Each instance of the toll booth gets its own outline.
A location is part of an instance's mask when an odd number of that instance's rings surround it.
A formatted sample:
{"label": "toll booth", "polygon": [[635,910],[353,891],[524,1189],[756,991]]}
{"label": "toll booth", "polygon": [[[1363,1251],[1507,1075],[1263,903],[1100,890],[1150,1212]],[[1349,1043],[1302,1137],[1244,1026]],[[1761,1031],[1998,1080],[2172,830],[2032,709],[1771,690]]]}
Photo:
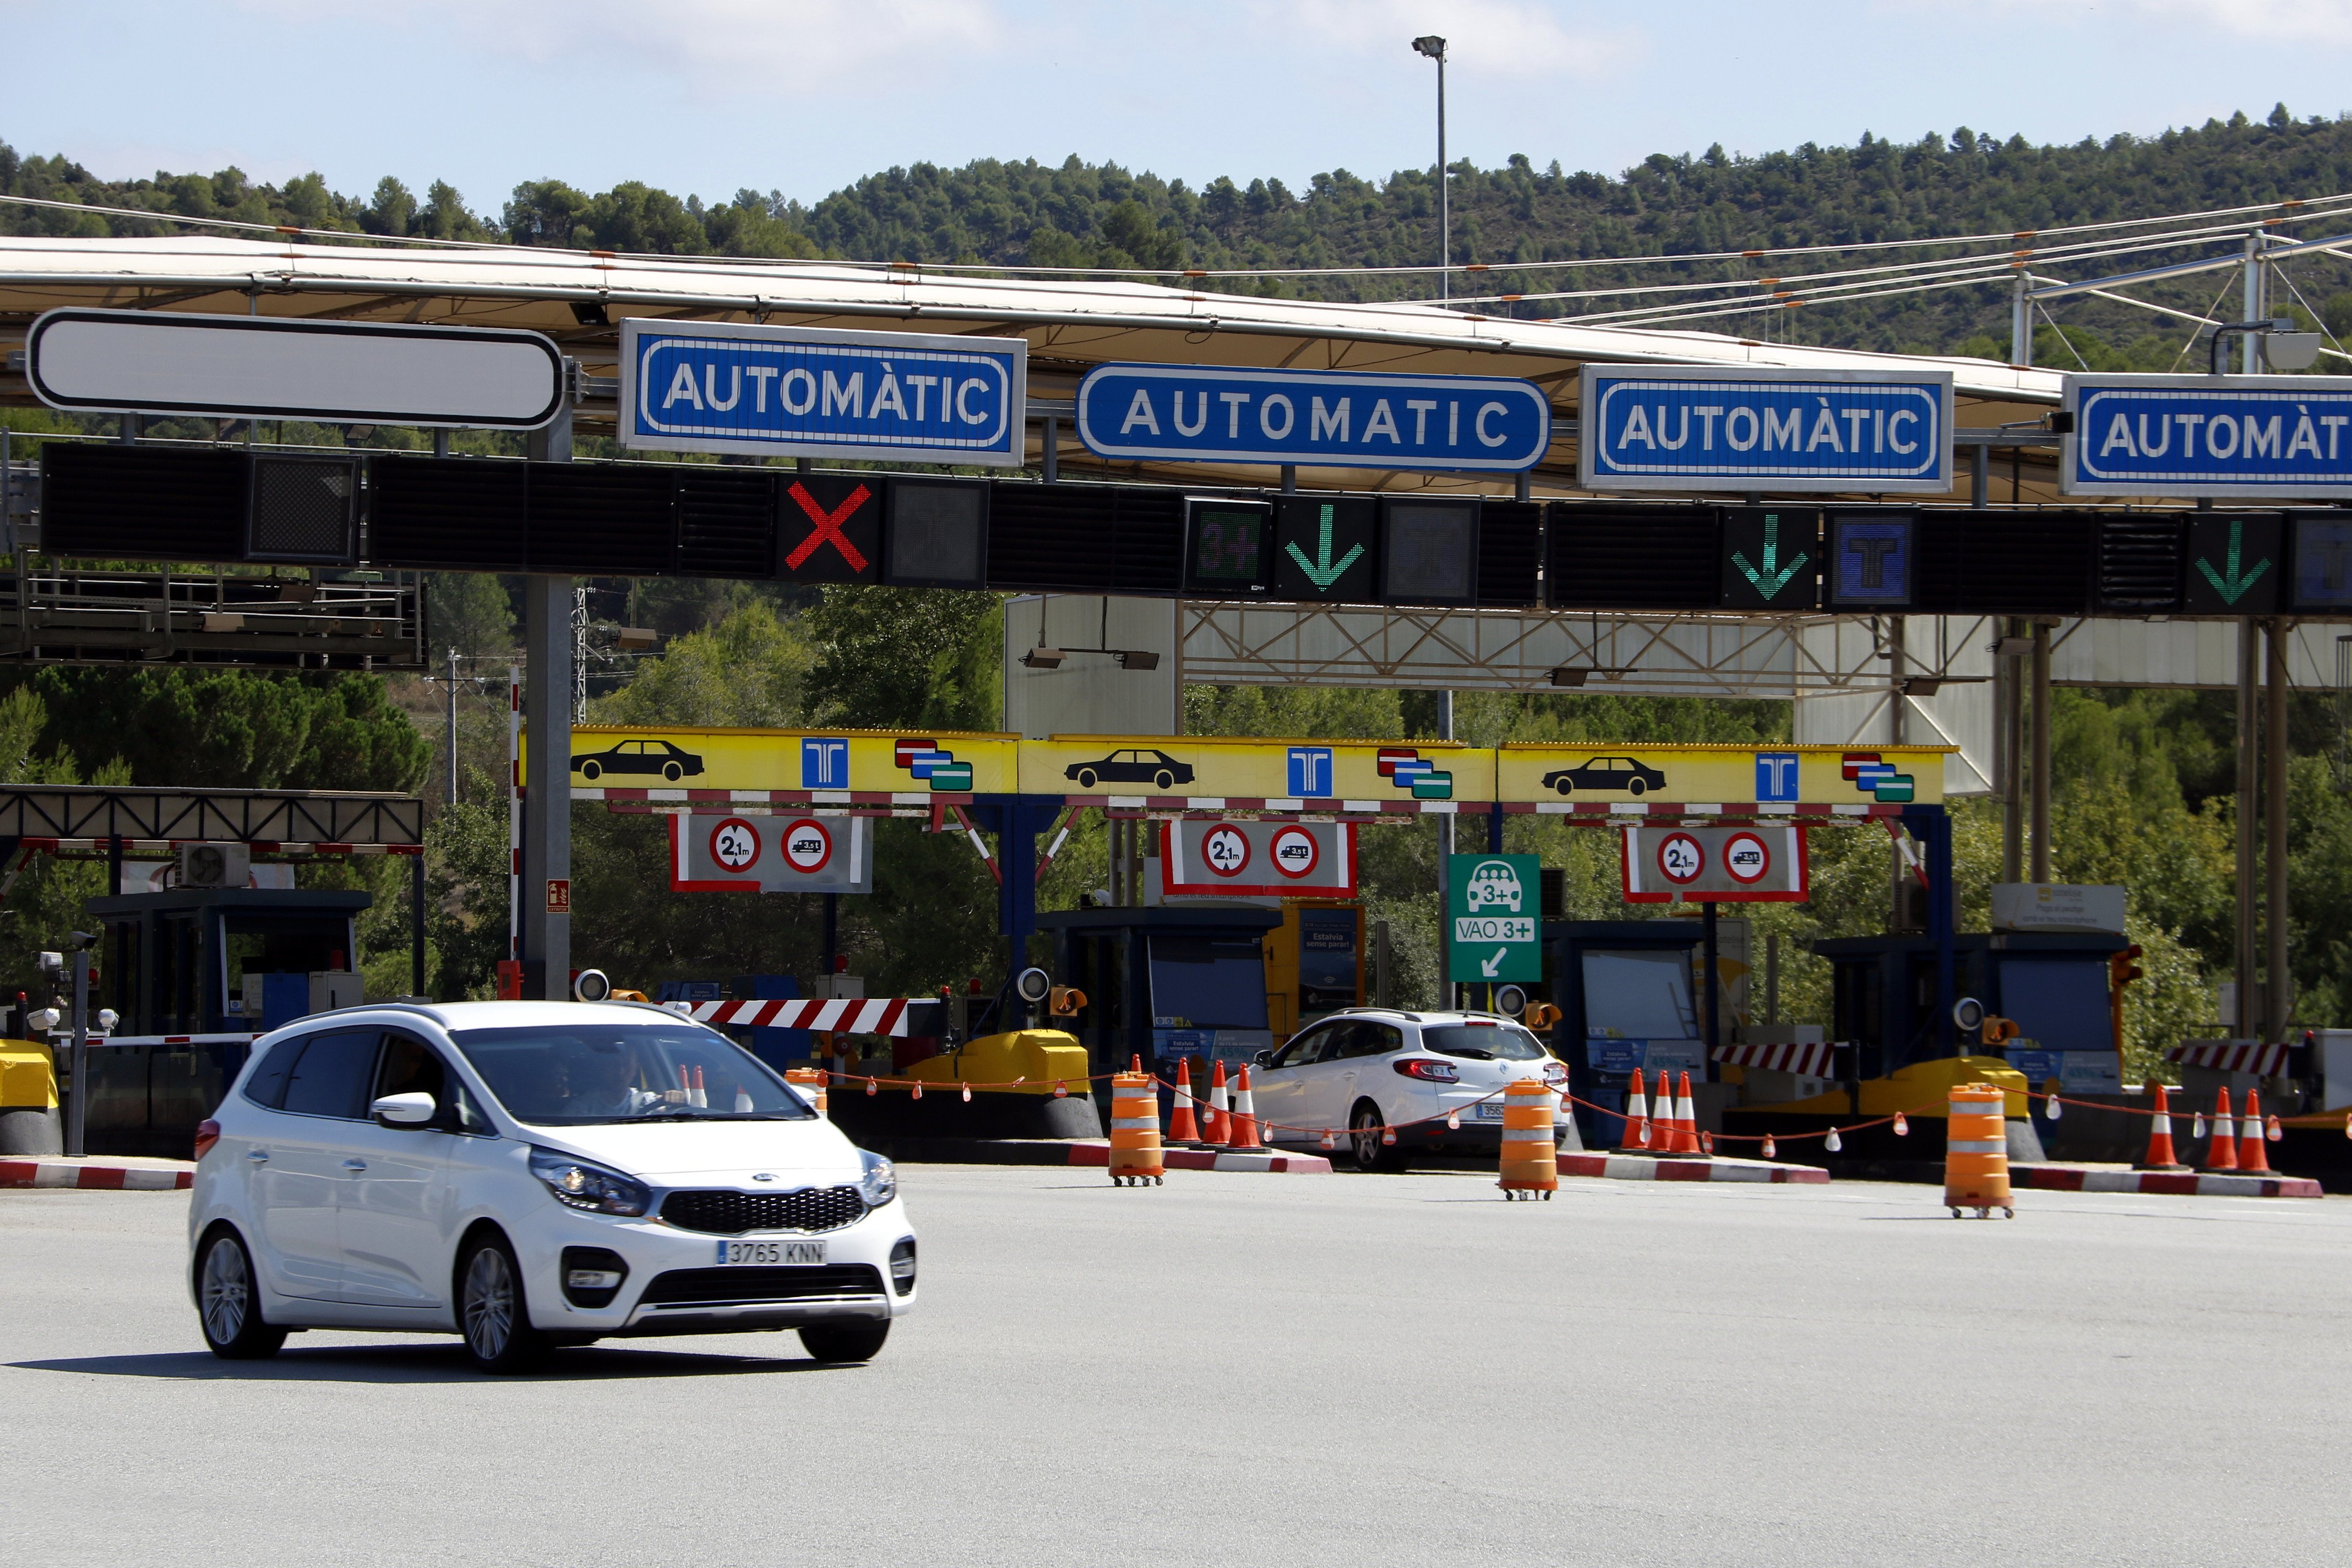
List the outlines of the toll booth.
{"label": "toll booth", "polygon": [[[2120,1091],[2120,1059],[2116,1037],[2110,961],[2128,945],[2125,935],[2110,932],[2001,932],[1955,935],[1955,994],[1976,997],[1989,1013],[2015,1022],[2020,1041],[2008,1050],[2011,1060],[2036,1087],[2054,1078],[2078,1092]],[[1871,1079],[1942,1055],[1937,1010],[1937,952],[1932,938],[1916,934],[1885,934],[1817,941],[1812,950],[1833,963],[1832,1037],[1853,1045],[1855,1078]],[[1959,1045],[1963,1054],[1981,1053],[1971,1039]]]}
{"label": "toll booth", "polygon": [[1231,904],[1213,907],[1123,907],[1042,913],[1036,923],[1054,937],[1055,978],[1086,993],[1088,1005],[1066,1025],[1087,1048],[1092,1074],[1123,1069],[1137,1056],[1150,1068],[1161,1062],[1171,1078],[1178,1057],[1237,1066],[1275,1043],[1265,952],[1267,937],[1285,924],[1284,910]]}
{"label": "toll booth", "polygon": [[1703,1013],[1695,985],[1696,955],[1705,938],[1700,921],[1652,920],[1623,921],[1545,921],[1543,931],[1552,977],[1552,997],[1561,1015],[1553,1037],[1554,1051],[1568,1062],[1572,1094],[1582,1102],[1574,1112],[1586,1148],[1614,1148],[1622,1142],[1622,1112],[1633,1071],[1689,1073],[1696,1085],[1709,1077]]}
{"label": "toll booth", "polygon": [[1363,908],[1360,902],[1285,900],[1281,905],[1282,924],[1267,933],[1265,942],[1269,1030],[1277,1044],[1314,1020],[1345,1007],[1365,1004],[1365,931]]}
{"label": "toll booth", "polygon": [[[177,889],[160,892],[93,899],[85,907],[102,930],[91,1008],[112,1008],[120,1016],[111,1037],[92,1043],[85,1134],[89,1153],[189,1157],[195,1124],[210,1114],[247,1059],[248,1037],[325,1007],[361,1000],[353,965],[356,917],[373,901],[370,892],[234,889]],[[259,1004],[259,1016],[245,1011],[248,999]]]}

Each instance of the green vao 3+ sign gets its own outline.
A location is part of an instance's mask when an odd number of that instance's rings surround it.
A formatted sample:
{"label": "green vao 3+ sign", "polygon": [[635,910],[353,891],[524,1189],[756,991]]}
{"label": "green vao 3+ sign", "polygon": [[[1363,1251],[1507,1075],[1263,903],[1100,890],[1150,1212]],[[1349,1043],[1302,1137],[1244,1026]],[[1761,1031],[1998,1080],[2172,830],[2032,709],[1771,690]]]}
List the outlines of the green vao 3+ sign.
{"label": "green vao 3+ sign", "polygon": [[1470,983],[1541,980],[1539,857],[1532,855],[1452,855],[1448,864],[1447,907],[1451,981]]}

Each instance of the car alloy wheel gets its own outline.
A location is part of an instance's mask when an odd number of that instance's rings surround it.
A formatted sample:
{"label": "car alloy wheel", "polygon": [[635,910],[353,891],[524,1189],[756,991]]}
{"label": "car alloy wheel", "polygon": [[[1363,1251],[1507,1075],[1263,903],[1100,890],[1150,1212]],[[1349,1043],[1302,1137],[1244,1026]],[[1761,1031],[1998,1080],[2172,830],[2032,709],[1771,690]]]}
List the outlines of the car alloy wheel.
{"label": "car alloy wheel", "polygon": [[499,1373],[519,1372],[536,1364],[546,1341],[529,1325],[524,1292],[510,1253],[501,1240],[487,1238],[476,1243],[464,1266],[459,1294],[459,1322],[470,1358],[483,1370]]}
{"label": "car alloy wheel", "polygon": [[1394,1169],[1398,1162],[1393,1152],[1383,1145],[1384,1123],[1378,1110],[1369,1104],[1358,1107],[1351,1119],[1350,1132],[1350,1151],[1359,1171],[1369,1172]]}
{"label": "car alloy wheel", "polygon": [[603,771],[602,763],[590,759],[582,764],[581,771],[583,779],[593,781],[600,777]]}
{"label": "car alloy wheel", "polygon": [[225,1230],[209,1240],[198,1270],[198,1303],[204,1335],[213,1353],[225,1359],[256,1359],[274,1354],[282,1345],[286,1331],[269,1328],[259,1317],[250,1261],[240,1240]]}

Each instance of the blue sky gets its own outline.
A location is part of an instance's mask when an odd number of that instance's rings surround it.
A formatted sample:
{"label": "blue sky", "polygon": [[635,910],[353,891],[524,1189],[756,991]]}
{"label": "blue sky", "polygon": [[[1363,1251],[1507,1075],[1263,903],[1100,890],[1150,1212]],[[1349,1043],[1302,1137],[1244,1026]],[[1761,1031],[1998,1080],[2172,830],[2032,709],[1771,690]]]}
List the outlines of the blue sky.
{"label": "blue sky", "polygon": [[1422,31],[1449,37],[1450,153],[1496,165],[1511,153],[1614,173],[1654,151],[1765,150],[1969,127],[2042,142],[2160,130],[2284,100],[2297,116],[2352,110],[2352,0],[1873,0],[1602,5],[1558,0],[1198,0],[1084,5],[1068,0],[0,0],[0,136],[24,153],[66,153],[109,177],[236,165],[272,181],[317,168],[337,190],[363,193],[390,173],[416,188],[446,177],[478,209],[495,211],[518,181],[553,176],[595,190],[630,177],[715,200],[747,186],[809,199],[894,163],[1077,155],[1201,184],[1223,173],[1304,180],[1338,166],[1371,178],[1433,162],[1433,68],[1407,46]]}

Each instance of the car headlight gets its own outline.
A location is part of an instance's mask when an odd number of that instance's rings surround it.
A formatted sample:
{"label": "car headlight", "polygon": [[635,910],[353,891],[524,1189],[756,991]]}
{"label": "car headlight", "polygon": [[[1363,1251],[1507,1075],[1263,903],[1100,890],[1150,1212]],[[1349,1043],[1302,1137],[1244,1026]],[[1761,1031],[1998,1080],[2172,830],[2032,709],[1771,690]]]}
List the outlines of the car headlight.
{"label": "car headlight", "polygon": [[546,1184],[556,1199],[570,1207],[599,1213],[634,1216],[646,1214],[652,1195],[649,1187],[625,1174],[553,1150],[533,1147],[529,1157],[531,1173]]}
{"label": "car headlight", "polygon": [[859,1182],[859,1192],[869,1207],[881,1207],[890,1203],[895,1196],[898,1185],[894,1164],[889,1160],[873,1152],[860,1150],[863,1169]]}

